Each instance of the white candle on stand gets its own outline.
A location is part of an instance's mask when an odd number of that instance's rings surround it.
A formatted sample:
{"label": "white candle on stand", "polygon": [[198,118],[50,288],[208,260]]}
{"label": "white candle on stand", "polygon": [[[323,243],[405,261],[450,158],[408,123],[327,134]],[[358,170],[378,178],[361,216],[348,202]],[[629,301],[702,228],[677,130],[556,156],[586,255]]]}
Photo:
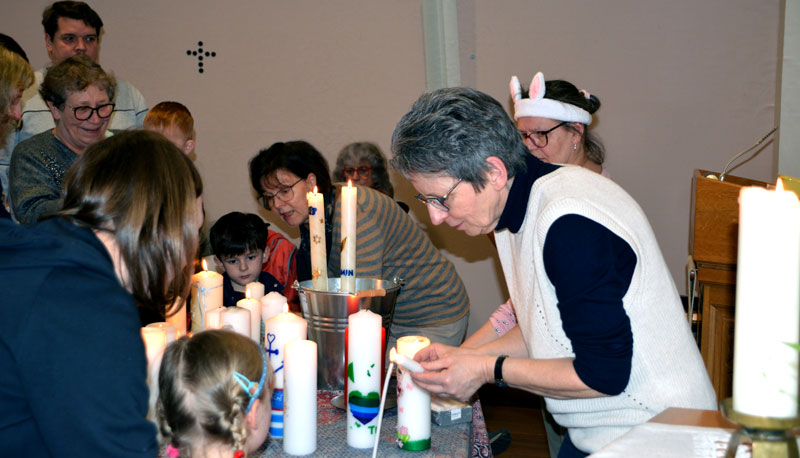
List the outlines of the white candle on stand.
{"label": "white candle on stand", "polygon": [[179,337],[177,328],[170,323],[166,322],[155,322],[147,325],[146,328],[154,328],[161,329],[165,332],[166,344],[167,345],[175,341]]}
{"label": "white candle on stand", "polygon": [[379,410],[381,377],[383,369],[381,365],[382,335],[382,315],[363,309],[348,316],[348,328],[347,357],[348,365],[346,369],[347,385],[347,445],[356,448],[372,448],[377,432],[377,417]]}
{"label": "white candle on stand", "polygon": [[183,299],[179,296],[176,300],[176,305],[173,306],[174,314],[166,318],[166,321],[171,324],[176,328],[178,333],[177,336],[178,338],[182,336],[187,334],[186,303],[182,303]]}
{"label": "white candle on stand", "polygon": [[245,289],[246,293],[246,297],[248,297],[252,299],[259,300],[264,296],[265,288],[264,284],[257,281],[246,284]]}
{"label": "white candle on stand", "polygon": [[780,181],[776,190],[752,187],[742,188],[739,198],[740,205],[734,346],[733,408],[738,412],[759,416],[783,418],[796,417],[798,413],[798,352],[785,343],[797,344],[800,337],[800,203],[794,193],[783,190]]}
{"label": "white candle on stand", "polygon": [[327,291],[327,254],[325,228],[325,222],[324,199],[323,194],[317,192],[317,187],[315,186],[312,192],[307,193],[308,208],[311,259],[312,277],[312,287],[314,290]]}
{"label": "white candle on stand", "polygon": [[[270,427],[270,435],[275,438],[283,438],[283,417],[284,401],[283,403],[285,345],[292,340],[307,339],[307,322],[302,318],[288,311],[288,304],[285,304],[283,312],[266,321],[266,341],[265,346],[275,377],[275,386],[272,399],[272,419]],[[316,374],[313,379],[316,380]]]}
{"label": "white candle on stand", "polygon": [[352,181],[348,179],[348,186],[342,187],[341,200],[341,215],[342,219],[341,228],[341,264],[340,291],[343,292],[355,293],[356,247],[356,242],[357,198],[357,187],[352,186]]}
{"label": "white candle on stand", "polygon": [[[397,428],[398,446],[404,450],[417,451],[430,449],[431,428],[430,415],[430,393],[416,385],[411,376],[410,371],[398,364],[397,399],[398,412],[397,421]],[[411,359],[421,349],[430,345],[429,339],[421,336],[405,336],[397,339],[397,353]]]}
{"label": "white candle on stand", "polygon": [[[246,292],[246,297],[238,301],[236,306],[248,310],[250,313],[250,336],[257,344],[263,342],[262,336],[261,307],[260,301],[250,297],[251,290],[249,288]],[[261,287],[263,294],[263,284],[258,283]],[[252,285],[253,283],[248,284]]]}
{"label": "white candle on stand", "polygon": [[312,341],[303,339],[297,339],[286,343],[285,347],[284,370],[285,386],[284,393],[285,398],[284,419],[284,431],[283,448],[286,453],[292,455],[307,455],[312,453],[316,450],[317,424],[317,343]]}
{"label": "white candle on stand", "polygon": [[202,329],[206,328],[205,319],[206,312],[222,307],[223,281],[223,276],[216,272],[207,270],[207,261],[202,260],[203,271],[197,273],[192,276],[191,296],[192,296],[191,312],[192,324],[192,331],[197,332]]}
{"label": "white candle on stand", "polygon": [[222,309],[220,316],[220,323],[221,327],[230,326],[234,331],[247,337],[251,337],[250,311],[244,308],[233,306],[235,307],[226,307]]}

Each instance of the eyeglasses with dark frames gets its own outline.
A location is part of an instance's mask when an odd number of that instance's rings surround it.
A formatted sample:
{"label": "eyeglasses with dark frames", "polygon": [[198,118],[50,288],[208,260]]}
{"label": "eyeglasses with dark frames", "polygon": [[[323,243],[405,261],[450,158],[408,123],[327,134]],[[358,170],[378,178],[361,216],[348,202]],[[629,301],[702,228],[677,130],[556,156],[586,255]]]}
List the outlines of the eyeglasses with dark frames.
{"label": "eyeglasses with dark frames", "polygon": [[264,194],[259,197],[260,202],[265,209],[271,210],[272,205],[272,201],[276,198],[283,202],[287,202],[294,197],[293,187],[300,182],[304,180],[301,178],[294,182],[292,185],[280,187],[278,191],[274,194]]}
{"label": "eyeglasses with dark frames", "polygon": [[462,179],[460,179],[442,196],[427,196],[420,194],[418,194],[415,196],[418,200],[427,205],[431,205],[438,210],[445,212],[449,212],[450,210],[445,201],[456,188],[462,181]]}
{"label": "eyeglasses with dark frames", "polygon": [[543,148],[547,146],[548,142],[548,134],[560,127],[570,123],[568,121],[564,121],[547,130],[541,131],[526,131],[520,130],[520,134],[525,138],[532,142],[537,148]]}
{"label": "eyeglasses with dark frames", "polygon": [[346,178],[353,178],[356,174],[361,177],[365,177],[371,174],[372,167],[368,166],[362,166],[354,168],[345,168],[341,169],[342,175]]}
{"label": "eyeglasses with dark frames", "polygon": [[110,117],[113,112],[116,103],[108,103],[94,107],[86,106],[70,107],[73,111],[75,118],[82,121],[90,119],[93,113],[97,113],[98,118],[105,119]]}

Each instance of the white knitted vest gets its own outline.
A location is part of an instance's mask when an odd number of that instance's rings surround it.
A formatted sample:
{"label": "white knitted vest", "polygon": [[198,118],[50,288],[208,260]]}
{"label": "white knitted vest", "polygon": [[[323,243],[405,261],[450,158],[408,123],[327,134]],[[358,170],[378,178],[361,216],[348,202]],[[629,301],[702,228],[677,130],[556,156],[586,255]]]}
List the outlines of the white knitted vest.
{"label": "white knitted vest", "polygon": [[494,233],[507,284],[530,357],[543,359],[575,356],[570,342],[563,330],[554,287],[546,275],[542,253],[547,231],[554,221],[565,214],[579,214],[599,223],[627,242],[636,254],[637,262],[629,289],[623,298],[624,308],[630,320],[633,336],[633,359],[629,382],[622,394],[611,397],[562,400],[545,398],[548,409],[560,425],[567,427],[573,444],[581,450],[591,453],[668,407],[716,409],[716,397],[706,370],[690,330],[675,286],[645,215],[636,202],[614,182],[581,167],[565,166],[536,180],[532,187],[525,219],[518,233],[502,230]]}

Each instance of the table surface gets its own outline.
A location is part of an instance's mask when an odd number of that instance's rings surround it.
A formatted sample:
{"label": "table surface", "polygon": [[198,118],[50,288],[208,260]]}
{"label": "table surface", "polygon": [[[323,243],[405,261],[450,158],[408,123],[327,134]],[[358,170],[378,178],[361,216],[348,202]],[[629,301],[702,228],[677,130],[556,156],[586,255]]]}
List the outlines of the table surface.
{"label": "table surface", "polygon": [[[431,449],[424,452],[410,452],[402,450],[395,443],[396,434],[397,408],[385,410],[381,429],[378,456],[385,457],[392,456],[415,457],[492,457],[480,401],[476,400],[473,406],[473,420],[469,422],[448,426],[431,425]],[[372,449],[357,449],[348,447],[346,437],[346,412],[331,405],[330,400],[342,391],[320,391],[318,395],[317,430],[317,447],[315,452],[307,456],[318,457],[371,457]],[[283,451],[281,440],[270,438],[253,456],[280,457],[290,456]]]}
{"label": "table surface", "polygon": [[736,425],[725,418],[719,411],[678,408],[671,407],[666,409],[662,412],[649,420],[649,422],[678,425],[719,428],[730,429],[737,429]]}

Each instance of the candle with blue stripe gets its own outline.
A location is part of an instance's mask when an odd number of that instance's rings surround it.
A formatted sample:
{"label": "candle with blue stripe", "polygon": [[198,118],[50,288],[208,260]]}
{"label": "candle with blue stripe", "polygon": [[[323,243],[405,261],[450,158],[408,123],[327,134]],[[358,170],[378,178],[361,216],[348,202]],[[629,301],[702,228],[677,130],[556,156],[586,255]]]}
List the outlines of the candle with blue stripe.
{"label": "candle with blue stripe", "polygon": [[347,334],[348,338],[347,395],[347,444],[355,448],[372,448],[377,433],[377,428],[380,399],[380,385],[382,373],[381,358],[382,345],[381,336],[381,316],[365,309],[349,315]]}
{"label": "candle with blue stripe", "polygon": [[272,399],[272,417],[270,425],[270,435],[275,438],[283,438],[284,395],[283,391],[285,383],[284,378],[284,359],[285,345],[290,341],[307,338],[307,322],[302,318],[288,311],[288,305],[284,305],[284,311],[266,321],[265,348],[275,375],[275,386]]}
{"label": "candle with blue stripe", "polygon": [[355,294],[356,246],[357,192],[357,188],[352,185],[352,181],[348,179],[348,186],[342,187],[341,200],[341,215],[342,219],[341,228],[341,260],[340,291]]}

